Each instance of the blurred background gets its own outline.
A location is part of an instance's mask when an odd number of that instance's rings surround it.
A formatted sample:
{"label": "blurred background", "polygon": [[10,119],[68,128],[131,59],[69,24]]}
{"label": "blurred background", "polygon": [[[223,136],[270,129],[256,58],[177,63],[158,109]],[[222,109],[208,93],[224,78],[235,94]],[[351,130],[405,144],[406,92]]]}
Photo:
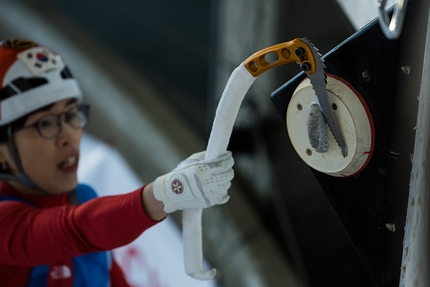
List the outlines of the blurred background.
{"label": "blurred background", "polygon": [[[159,175],[169,171],[190,154],[205,149],[218,101],[232,71],[250,55],[266,47],[300,37],[308,37],[325,54],[351,35],[377,15],[375,1],[321,0],[218,0],[153,1],[137,0],[74,0],[0,0],[0,38],[25,37],[47,45],[62,56],[81,85],[85,95],[85,101],[92,106],[92,118],[88,133],[117,150],[143,182],[151,182]],[[285,126],[270,101],[270,94],[300,71],[297,64],[278,67],[259,77],[249,91],[241,107],[231,139],[229,149],[234,152],[236,177],[231,190],[231,201],[226,205],[203,212],[204,253],[208,262],[219,270],[216,280],[216,286],[373,286],[372,280],[309,169],[300,159],[291,146]],[[180,229],[181,221],[179,213],[172,216]]]}

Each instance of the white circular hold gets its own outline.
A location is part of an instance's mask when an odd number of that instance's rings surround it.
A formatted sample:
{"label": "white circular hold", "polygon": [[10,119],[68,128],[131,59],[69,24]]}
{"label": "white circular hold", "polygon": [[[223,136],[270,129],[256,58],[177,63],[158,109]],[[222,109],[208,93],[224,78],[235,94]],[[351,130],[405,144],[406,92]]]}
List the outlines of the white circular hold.
{"label": "white circular hold", "polygon": [[310,107],[315,104],[319,104],[309,79],[302,81],[296,89],[289,103],[286,116],[286,120],[288,133],[293,146],[300,157],[312,168],[323,173],[333,176],[340,177],[347,177],[356,175],[362,171],[370,160],[373,153],[374,145],[374,128],[373,121],[368,108],[365,102],[359,93],[347,82],[339,77],[332,75],[327,75],[327,87],[329,98],[337,123],[345,141],[348,153],[346,157],[343,157],[341,150],[331,131],[329,129],[329,149],[324,153],[315,151],[310,142],[307,127]]}

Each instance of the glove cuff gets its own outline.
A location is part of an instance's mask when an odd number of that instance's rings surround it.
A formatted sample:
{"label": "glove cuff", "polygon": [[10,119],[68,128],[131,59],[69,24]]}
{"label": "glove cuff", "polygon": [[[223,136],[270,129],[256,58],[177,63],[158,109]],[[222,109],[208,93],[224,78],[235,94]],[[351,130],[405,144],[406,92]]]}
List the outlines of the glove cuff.
{"label": "glove cuff", "polygon": [[168,175],[169,174],[158,177],[154,182],[154,186],[153,188],[154,196],[157,200],[162,202],[164,204],[164,208],[163,209],[166,213],[170,213],[175,211],[179,209],[178,208],[172,204],[171,200],[167,197],[167,193],[166,182]]}

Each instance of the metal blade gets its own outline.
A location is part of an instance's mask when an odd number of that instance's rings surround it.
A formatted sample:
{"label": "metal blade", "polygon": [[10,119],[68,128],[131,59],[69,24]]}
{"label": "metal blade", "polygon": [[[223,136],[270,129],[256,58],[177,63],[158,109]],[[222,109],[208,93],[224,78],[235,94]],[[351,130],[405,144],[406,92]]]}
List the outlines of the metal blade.
{"label": "metal blade", "polygon": [[315,59],[316,65],[316,71],[311,74],[305,71],[307,75],[310,80],[317,97],[321,110],[341,150],[343,157],[346,157],[348,152],[344,139],[340,130],[333,112],[326,87],[326,75],[324,70],[325,66],[323,60],[320,53],[318,53],[318,49],[307,39],[301,39],[305,42],[310,46]]}

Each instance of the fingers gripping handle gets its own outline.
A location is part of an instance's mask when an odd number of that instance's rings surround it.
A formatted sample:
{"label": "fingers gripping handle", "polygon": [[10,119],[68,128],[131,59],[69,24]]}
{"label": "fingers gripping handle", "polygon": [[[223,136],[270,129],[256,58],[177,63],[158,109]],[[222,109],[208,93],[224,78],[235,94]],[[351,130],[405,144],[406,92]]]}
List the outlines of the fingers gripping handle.
{"label": "fingers gripping handle", "polygon": [[[217,108],[206,152],[206,159],[212,159],[222,154],[226,151],[232,131],[235,120],[242,101],[255,79],[241,63],[232,73],[227,83]],[[184,250],[184,258],[185,270],[188,275],[199,280],[211,280],[215,275],[217,270],[213,269],[208,271],[204,269],[203,264],[202,237],[202,223],[201,219],[202,209],[183,210],[183,228]]]}

